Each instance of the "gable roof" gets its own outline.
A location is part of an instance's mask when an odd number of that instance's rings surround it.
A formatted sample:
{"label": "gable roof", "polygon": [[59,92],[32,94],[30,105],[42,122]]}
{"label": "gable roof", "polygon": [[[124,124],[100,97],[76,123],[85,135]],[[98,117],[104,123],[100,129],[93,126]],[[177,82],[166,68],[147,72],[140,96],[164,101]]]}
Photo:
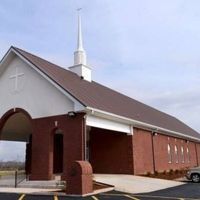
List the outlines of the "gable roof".
{"label": "gable roof", "polygon": [[100,110],[114,114],[128,118],[159,127],[184,134],[188,136],[194,137],[200,139],[200,134],[176,118],[140,102],[131,98],[111,89],[100,84],[94,81],[90,82],[86,81],[82,79],[76,74],[70,71],[56,65],[48,61],[34,55],[25,51],[15,47],[10,47],[13,49],[26,59],[50,78],[71,95],[82,104],[82,105]]}

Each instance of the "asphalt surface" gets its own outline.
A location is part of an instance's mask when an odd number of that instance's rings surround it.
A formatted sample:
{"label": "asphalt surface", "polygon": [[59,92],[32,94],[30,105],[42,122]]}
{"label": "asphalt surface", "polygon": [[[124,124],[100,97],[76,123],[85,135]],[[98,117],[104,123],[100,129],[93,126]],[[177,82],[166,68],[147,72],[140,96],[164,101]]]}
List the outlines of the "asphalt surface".
{"label": "asphalt surface", "polygon": [[122,193],[114,191],[106,193],[104,193],[92,196],[83,198],[79,197],[64,197],[57,195],[59,196],[43,196],[33,195],[13,194],[6,194],[0,193],[0,200],[70,200],[74,199],[81,200],[111,200],[131,200],[129,199],[138,200],[161,200],[161,199],[165,200],[169,199],[170,200],[191,200],[198,199],[200,200],[200,183],[195,184],[193,183],[190,183],[176,187],[158,191],[149,193],[141,194],[132,194]]}

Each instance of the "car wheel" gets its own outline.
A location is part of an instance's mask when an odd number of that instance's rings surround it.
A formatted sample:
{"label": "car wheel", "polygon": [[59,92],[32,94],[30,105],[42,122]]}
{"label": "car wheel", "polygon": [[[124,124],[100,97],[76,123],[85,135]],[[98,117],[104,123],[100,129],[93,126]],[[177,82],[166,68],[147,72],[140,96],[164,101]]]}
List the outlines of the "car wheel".
{"label": "car wheel", "polygon": [[194,183],[196,183],[200,182],[200,175],[198,174],[192,174],[191,178]]}

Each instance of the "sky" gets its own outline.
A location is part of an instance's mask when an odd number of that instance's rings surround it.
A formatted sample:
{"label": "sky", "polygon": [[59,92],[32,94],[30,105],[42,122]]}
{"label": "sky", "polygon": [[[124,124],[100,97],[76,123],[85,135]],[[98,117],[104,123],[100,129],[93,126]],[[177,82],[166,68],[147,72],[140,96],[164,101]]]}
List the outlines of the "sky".
{"label": "sky", "polygon": [[[1,21],[0,32],[0,58],[4,55],[11,45],[17,46],[51,61],[66,68],[73,65],[73,53],[76,49],[77,29],[77,8],[81,8],[83,31],[84,47],[87,53],[88,63],[92,68],[92,79],[120,92],[178,118],[196,130],[200,132],[199,114],[200,110],[200,14],[199,10],[200,6],[199,0],[126,0],[69,0],[65,1],[57,0],[1,0],[0,9],[0,17]],[[23,159],[24,145],[19,144],[9,145],[8,143],[0,142],[0,160],[5,159]],[[13,154],[14,147],[16,155]]]}

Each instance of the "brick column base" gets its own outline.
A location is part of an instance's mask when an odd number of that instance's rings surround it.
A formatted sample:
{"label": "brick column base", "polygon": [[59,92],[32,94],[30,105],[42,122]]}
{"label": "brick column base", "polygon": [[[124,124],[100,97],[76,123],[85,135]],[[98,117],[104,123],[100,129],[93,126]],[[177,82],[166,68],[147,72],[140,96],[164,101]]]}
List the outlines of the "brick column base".
{"label": "brick column base", "polygon": [[67,194],[82,195],[90,193],[94,192],[93,191],[93,176],[92,167],[89,162],[85,161],[77,161],[73,163],[68,177],[67,178],[67,183],[66,192]]}

